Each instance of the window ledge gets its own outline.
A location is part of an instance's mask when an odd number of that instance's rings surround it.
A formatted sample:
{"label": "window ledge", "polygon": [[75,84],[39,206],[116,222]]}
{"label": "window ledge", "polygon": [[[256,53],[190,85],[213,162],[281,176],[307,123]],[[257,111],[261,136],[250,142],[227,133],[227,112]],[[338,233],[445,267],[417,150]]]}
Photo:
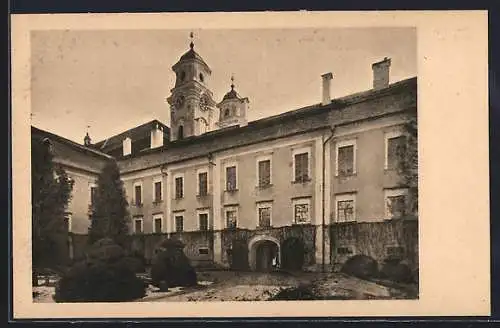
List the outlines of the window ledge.
{"label": "window ledge", "polygon": [[163,200],[156,200],[158,201],[153,201],[153,205],[159,205],[163,203]]}
{"label": "window ledge", "polygon": [[200,199],[204,199],[209,198],[210,194],[205,194],[201,195],[199,194],[195,196],[197,197],[195,198]]}
{"label": "window ledge", "polygon": [[306,179],[304,179],[291,181],[292,184],[306,184],[312,181],[312,179],[308,178]]}
{"label": "window ledge", "polygon": [[345,174],[336,174],[336,176],[334,177],[339,178],[348,178],[357,176],[357,172],[353,172],[355,173]]}
{"label": "window ledge", "polygon": [[238,189],[234,189],[230,190],[225,190],[226,193],[234,193],[238,192]]}
{"label": "window ledge", "polygon": [[273,187],[273,184],[269,184],[265,185],[257,185],[256,188],[258,190],[263,190],[268,189]]}
{"label": "window ledge", "polygon": [[299,226],[312,225],[312,223],[310,222],[306,222],[300,223],[294,222],[293,221],[292,226]]}
{"label": "window ledge", "polygon": [[176,201],[184,199],[184,197],[175,197],[176,198],[172,199]]}
{"label": "window ledge", "polygon": [[143,204],[142,203],[138,204],[133,203],[132,207],[133,206],[138,208],[142,208],[143,206]]}
{"label": "window ledge", "polygon": [[265,230],[272,229],[272,226],[256,226],[256,230]]}

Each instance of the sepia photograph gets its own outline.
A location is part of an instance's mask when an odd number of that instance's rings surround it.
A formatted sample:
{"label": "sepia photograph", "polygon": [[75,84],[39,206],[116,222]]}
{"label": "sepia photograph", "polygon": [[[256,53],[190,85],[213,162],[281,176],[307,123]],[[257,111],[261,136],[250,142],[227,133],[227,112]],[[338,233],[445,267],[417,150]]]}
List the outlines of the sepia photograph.
{"label": "sepia photograph", "polygon": [[33,296],[35,301],[80,302],[139,301],[220,301],[364,299],[418,298],[418,205],[416,28],[347,29],[119,31],[36,31],[31,34],[32,94]]}
{"label": "sepia photograph", "polygon": [[368,304],[403,301],[418,302],[421,297],[422,244],[421,191],[422,128],[419,30],[417,24],[402,26],[273,26],[202,28],[199,23],[171,28],[98,28],[33,28],[25,37],[29,44],[29,108],[25,108],[30,131],[29,173],[31,200],[30,241],[31,303],[134,303],[265,302],[282,304],[319,301],[360,301]]}

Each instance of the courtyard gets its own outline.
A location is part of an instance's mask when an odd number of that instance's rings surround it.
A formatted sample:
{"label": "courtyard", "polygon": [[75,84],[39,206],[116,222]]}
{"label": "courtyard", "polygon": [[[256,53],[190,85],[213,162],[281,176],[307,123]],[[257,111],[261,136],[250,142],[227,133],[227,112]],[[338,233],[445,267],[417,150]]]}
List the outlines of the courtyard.
{"label": "courtyard", "polygon": [[[364,280],[341,273],[283,272],[251,272],[215,270],[198,271],[198,285],[193,287],[177,287],[171,288],[167,291],[161,291],[150,284],[147,289],[146,296],[135,301],[140,302],[166,302],[247,301],[300,300],[352,300],[375,299],[416,299],[418,294],[418,286],[411,284],[400,284],[390,283],[386,281]],[[33,288],[33,300],[40,303],[55,302],[52,298],[58,278],[53,275],[49,277],[42,277],[39,281],[42,286]],[[140,276],[148,283],[148,274],[144,274]]]}

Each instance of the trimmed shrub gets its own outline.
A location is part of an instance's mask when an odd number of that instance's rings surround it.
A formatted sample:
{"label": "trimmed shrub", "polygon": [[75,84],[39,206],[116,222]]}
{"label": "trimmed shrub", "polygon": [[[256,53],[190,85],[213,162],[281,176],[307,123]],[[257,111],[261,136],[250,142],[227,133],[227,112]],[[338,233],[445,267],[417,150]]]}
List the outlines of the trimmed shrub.
{"label": "trimmed shrub", "polygon": [[164,290],[171,287],[182,286],[193,286],[197,284],[197,278],[196,273],[189,260],[183,252],[184,245],[181,241],[168,239],[161,243],[160,247],[153,258],[152,262],[151,273],[152,284]]}
{"label": "trimmed shrub", "polygon": [[125,253],[121,247],[107,240],[102,240],[97,242],[91,248],[87,255],[87,259],[76,263],[64,274],[58,282],[54,299],[57,302],[108,302],[129,301],[137,299],[145,296],[145,284],[135,273],[130,267],[130,258],[124,257]]}
{"label": "trimmed shrub", "polygon": [[368,256],[364,255],[356,255],[349,258],[344,264],[341,270],[343,273],[357,277],[363,279],[367,279],[372,278],[377,276],[378,272],[378,265],[376,260]]}
{"label": "trimmed shrub", "polygon": [[386,260],[381,270],[380,275],[381,277],[400,283],[409,283],[413,282],[413,274],[409,266],[405,264],[398,260]]}

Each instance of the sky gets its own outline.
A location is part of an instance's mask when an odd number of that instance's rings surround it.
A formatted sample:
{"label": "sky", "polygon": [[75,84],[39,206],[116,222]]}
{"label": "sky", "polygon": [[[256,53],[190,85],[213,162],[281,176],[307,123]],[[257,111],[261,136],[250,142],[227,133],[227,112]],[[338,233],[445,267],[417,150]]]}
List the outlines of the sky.
{"label": "sky", "polygon": [[[154,119],[169,125],[169,108],[165,100],[173,87],[175,76],[171,68],[189,48],[191,30],[52,30],[31,32],[31,99],[32,125],[80,143],[88,130],[94,143]],[[245,29],[193,30],[195,49],[213,71],[207,82],[218,103],[230,88],[230,77],[234,74],[236,89],[241,96],[250,98],[250,108],[246,116],[250,121],[322,102],[321,75],[330,71],[334,75],[331,92],[333,99],[372,88],[372,64],[386,57],[392,58],[390,81],[395,82],[417,75],[417,51],[416,28],[333,28],[309,29]]]}

